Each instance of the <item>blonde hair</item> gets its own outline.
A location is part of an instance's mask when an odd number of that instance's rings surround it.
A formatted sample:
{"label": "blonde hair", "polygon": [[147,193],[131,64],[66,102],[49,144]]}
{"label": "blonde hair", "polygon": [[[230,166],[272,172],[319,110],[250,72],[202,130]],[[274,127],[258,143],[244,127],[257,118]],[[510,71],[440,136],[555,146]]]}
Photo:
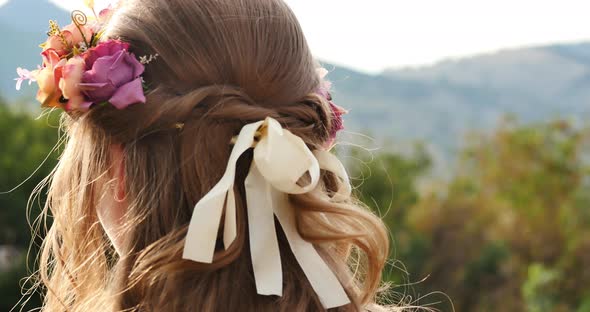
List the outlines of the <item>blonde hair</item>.
{"label": "blonde hair", "polygon": [[[306,142],[311,149],[321,148],[329,138],[333,125],[328,101],[315,93],[321,83],[316,71],[317,67],[295,16],[282,0],[134,0],[125,2],[108,26],[107,36],[129,42],[135,55],[160,55],[147,68],[144,78],[150,87],[146,104],[136,104],[124,110],[100,106],[74,118],[64,114],[63,123],[67,143],[51,179],[44,214],[54,219],[43,242],[40,260],[40,276],[46,288],[43,311],[320,311],[324,309],[292,254],[283,233],[278,233],[285,284],[282,297],[258,295],[254,284],[248,242],[246,210],[243,185],[252,155],[245,155],[238,163],[236,190],[238,233],[236,241],[226,250],[219,246],[212,265],[182,260],[183,243],[194,205],[222,177],[231,149],[231,140],[245,124],[272,117]],[[304,238],[312,243],[339,278],[352,303],[332,311],[359,311],[369,309],[389,309],[375,304],[389,250],[388,233],[382,221],[352,198],[346,203],[333,203],[327,194],[335,189],[336,177],[324,172],[322,178],[325,194],[290,195],[296,210],[298,230]],[[98,220],[95,206],[110,184],[107,178],[113,162],[109,152],[112,144],[121,144],[124,154],[126,199],[129,204],[124,225],[130,252],[119,259]]]}

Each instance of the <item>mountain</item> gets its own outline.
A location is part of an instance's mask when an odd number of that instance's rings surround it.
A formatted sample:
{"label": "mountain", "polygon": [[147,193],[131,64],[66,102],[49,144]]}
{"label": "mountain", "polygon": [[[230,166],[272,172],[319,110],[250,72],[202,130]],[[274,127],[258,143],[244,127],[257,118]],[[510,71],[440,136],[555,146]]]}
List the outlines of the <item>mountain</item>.
{"label": "mountain", "polygon": [[[446,89],[445,95],[456,98],[460,96],[461,100],[454,100],[455,104],[472,107],[508,111],[521,115],[536,115],[540,117],[550,114],[560,114],[581,113],[587,110],[588,99],[587,94],[590,84],[590,42],[570,45],[558,45],[506,51],[440,63],[435,66],[426,68],[386,71],[384,75],[396,79],[426,83],[434,87]],[[475,92],[471,96],[467,91]]]}
{"label": "mountain", "polygon": [[69,13],[58,7],[52,3],[46,0],[10,0],[0,7],[0,23],[4,25],[9,25],[15,30],[27,33],[35,33],[44,34],[48,28],[48,20],[57,20],[62,26],[69,22]]}
{"label": "mountain", "polygon": [[[378,139],[389,138],[398,146],[417,140],[430,143],[433,151],[442,157],[451,155],[461,142],[466,131],[473,129],[485,130],[494,126],[503,115],[510,113],[525,121],[536,121],[559,117],[584,119],[590,117],[590,42],[586,43],[554,45],[508,50],[460,59],[443,61],[433,66],[388,70],[376,75],[369,75],[344,68],[326,64],[330,72],[329,79],[334,82],[334,98],[337,103],[351,110],[351,114],[346,117],[347,128],[352,131],[367,132]],[[12,0],[0,8],[0,27],[5,45],[0,63],[0,94],[12,100],[32,94],[35,88],[26,88],[24,93],[17,94],[14,89],[15,68],[19,66],[32,69],[40,62],[39,50],[34,48],[44,40],[48,19],[57,19],[61,25],[67,24],[69,18],[68,13],[46,1],[38,0]]]}
{"label": "mountain", "polygon": [[[2,56],[0,59],[0,93],[11,100],[21,95],[15,92],[15,84],[13,79],[16,77],[16,68],[21,67],[30,69],[34,69],[41,63],[40,50],[35,48],[47,39],[46,33],[49,27],[48,20],[57,20],[60,25],[65,25],[69,23],[69,16],[67,12],[47,1],[41,0],[10,0],[9,2],[0,7],[0,33],[2,33]],[[24,94],[31,94],[32,91],[25,88]]]}
{"label": "mountain", "polygon": [[335,84],[334,98],[342,105],[352,110],[348,122],[352,129],[368,129],[374,136],[394,138],[396,142],[419,140],[435,144],[440,151],[453,152],[467,131],[473,129],[485,130],[495,126],[503,115],[511,114],[526,122],[540,121],[558,117],[582,120],[590,117],[590,43],[555,45],[509,50],[461,59],[443,61],[433,66],[388,70],[378,75],[367,75],[336,67],[329,76]]}

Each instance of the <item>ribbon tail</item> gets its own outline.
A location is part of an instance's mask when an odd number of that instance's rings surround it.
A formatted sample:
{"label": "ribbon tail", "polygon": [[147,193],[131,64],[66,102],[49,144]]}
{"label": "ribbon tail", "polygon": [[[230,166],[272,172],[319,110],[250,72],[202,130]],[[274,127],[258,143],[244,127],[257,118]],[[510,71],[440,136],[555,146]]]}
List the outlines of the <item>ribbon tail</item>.
{"label": "ribbon tail", "polygon": [[278,240],[275,225],[273,209],[273,204],[271,195],[273,190],[272,186],[266,181],[258,169],[254,161],[251,166],[250,171],[245,181],[246,196],[248,215],[248,222],[251,258],[256,286],[258,294],[265,295],[282,295],[283,275]]}
{"label": "ribbon tail", "polygon": [[227,242],[231,243],[232,231],[232,215],[235,222],[235,198],[233,192],[233,185],[235,178],[235,171],[239,157],[246,151],[251,148],[254,142],[254,137],[257,130],[264,122],[259,122],[244,126],[241,131],[231,152],[226,170],[220,181],[196,204],[190,221],[183,251],[183,259],[186,259],[204,263],[212,263],[213,261],[221,217],[224,209],[226,205],[231,205],[228,213],[230,220],[225,222],[231,227],[227,231]]}
{"label": "ribbon tail", "polygon": [[333,199],[336,201],[342,201],[346,200],[350,197],[352,190],[350,182],[348,175],[344,166],[337,157],[333,154],[327,151],[319,150],[315,150],[313,153],[317,160],[321,169],[331,172],[337,176],[341,181],[340,186],[336,193],[334,194]]}
{"label": "ribbon tail", "polygon": [[187,259],[204,263],[212,263],[213,259],[219,226],[222,213],[224,206],[227,190],[219,188],[216,193],[210,192],[211,195],[205,200],[198,202],[194,210],[189,226],[185,242],[185,246],[183,252],[183,259]]}
{"label": "ribbon tail", "polygon": [[339,280],[315,249],[313,245],[302,238],[297,230],[294,209],[289,202],[287,194],[274,191],[273,197],[275,213],[284,231],[292,251],[308,280],[318,296],[325,309],[333,308],[349,304],[350,300]]}

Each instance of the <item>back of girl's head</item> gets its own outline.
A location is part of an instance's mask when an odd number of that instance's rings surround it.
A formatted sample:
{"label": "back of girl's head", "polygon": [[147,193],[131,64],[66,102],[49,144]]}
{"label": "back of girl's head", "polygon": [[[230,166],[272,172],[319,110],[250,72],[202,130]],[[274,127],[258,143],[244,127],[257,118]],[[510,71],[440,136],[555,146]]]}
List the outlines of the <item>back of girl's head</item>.
{"label": "back of girl's head", "polygon": [[[301,29],[292,12],[282,0],[127,0],[117,9],[106,29],[106,36],[130,43],[130,51],[138,55],[154,56],[143,76],[148,89],[146,103],[119,110],[109,106],[100,106],[74,117],[64,116],[67,143],[51,181],[46,213],[53,215],[53,223],[44,242],[41,263],[41,276],[47,288],[44,307],[48,311],[103,311],[118,310],[145,311],[322,311],[323,307],[291,252],[283,232],[278,232],[284,283],[282,297],[258,295],[253,278],[248,237],[244,183],[252,157],[251,151],[239,159],[236,177],[237,239],[227,250],[219,242],[213,263],[204,264],[182,259],[184,240],[194,206],[223,176],[232,147],[231,141],[245,124],[272,117],[304,141],[312,150],[323,148],[333,131],[333,118],[328,101],[316,93],[322,82]],[[289,195],[296,210],[297,228],[303,238],[312,243],[339,278],[352,303],[336,310],[357,311],[373,304],[388,251],[388,237],[382,222],[351,199],[337,204],[321,194]],[[125,174],[125,200],[128,204],[123,234],[128,252],[118,257],[98,220],[95,206],[112,182],[108,180],[113,161],[109,152],[113,145],[122,145]],[[322,187],[327,194],[334,186],[334,176],[323,172]]]}

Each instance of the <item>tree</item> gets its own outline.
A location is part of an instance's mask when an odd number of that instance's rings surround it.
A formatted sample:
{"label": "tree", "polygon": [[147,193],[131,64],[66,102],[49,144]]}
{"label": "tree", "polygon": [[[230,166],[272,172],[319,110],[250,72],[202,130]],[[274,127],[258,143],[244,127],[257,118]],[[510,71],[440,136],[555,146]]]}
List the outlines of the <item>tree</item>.
{"label": "tree", "polygon": [[564,121],[520,126],[515,120],[507,120],[492,134],[473,134],[462,154],[457,173],[446,189],[426,196],[411,211],[408,218],[408,228],[428,238],[427,259],[422,267],[413,267],[414,271],[431,277],[424,283],[426,290],[442,290],[452,297],[458,311],[575,311],[588,302],[590,275],[581,269],[590,266],[589,208],[590,172],[588,168],[588,130],[575,127]]}
{"label": "tree", "polygon": [[[27,112],[18,112],[9,108],[0,98],[0,145],[1,149],[0,158],[0,228],[0,247],[5,248],[16,249],[22,255],[17,257],[8,271],[3,271],[0,267],[0,311],[9,311],[20,298],[20,280],[30,274],[26,268],[26,252],[31,241],[31,230],[27,221],[26,214],[27,202],[33,190],[50,172],[56,163],[56,153],[51,153],[57,141],[58,133],[57,128],[50,125],[57,125],[57,115],[51,114],[43,118],[35,119]],[[40,211],[38,204],[32,203],[31,208],[31,219],[36,218]],[[30,304],[31,308],[40,306],[40,299],[35,296]],[[32,265],[34,259],[28,259]],[[33,257],[37,251],[32,250]]]}

